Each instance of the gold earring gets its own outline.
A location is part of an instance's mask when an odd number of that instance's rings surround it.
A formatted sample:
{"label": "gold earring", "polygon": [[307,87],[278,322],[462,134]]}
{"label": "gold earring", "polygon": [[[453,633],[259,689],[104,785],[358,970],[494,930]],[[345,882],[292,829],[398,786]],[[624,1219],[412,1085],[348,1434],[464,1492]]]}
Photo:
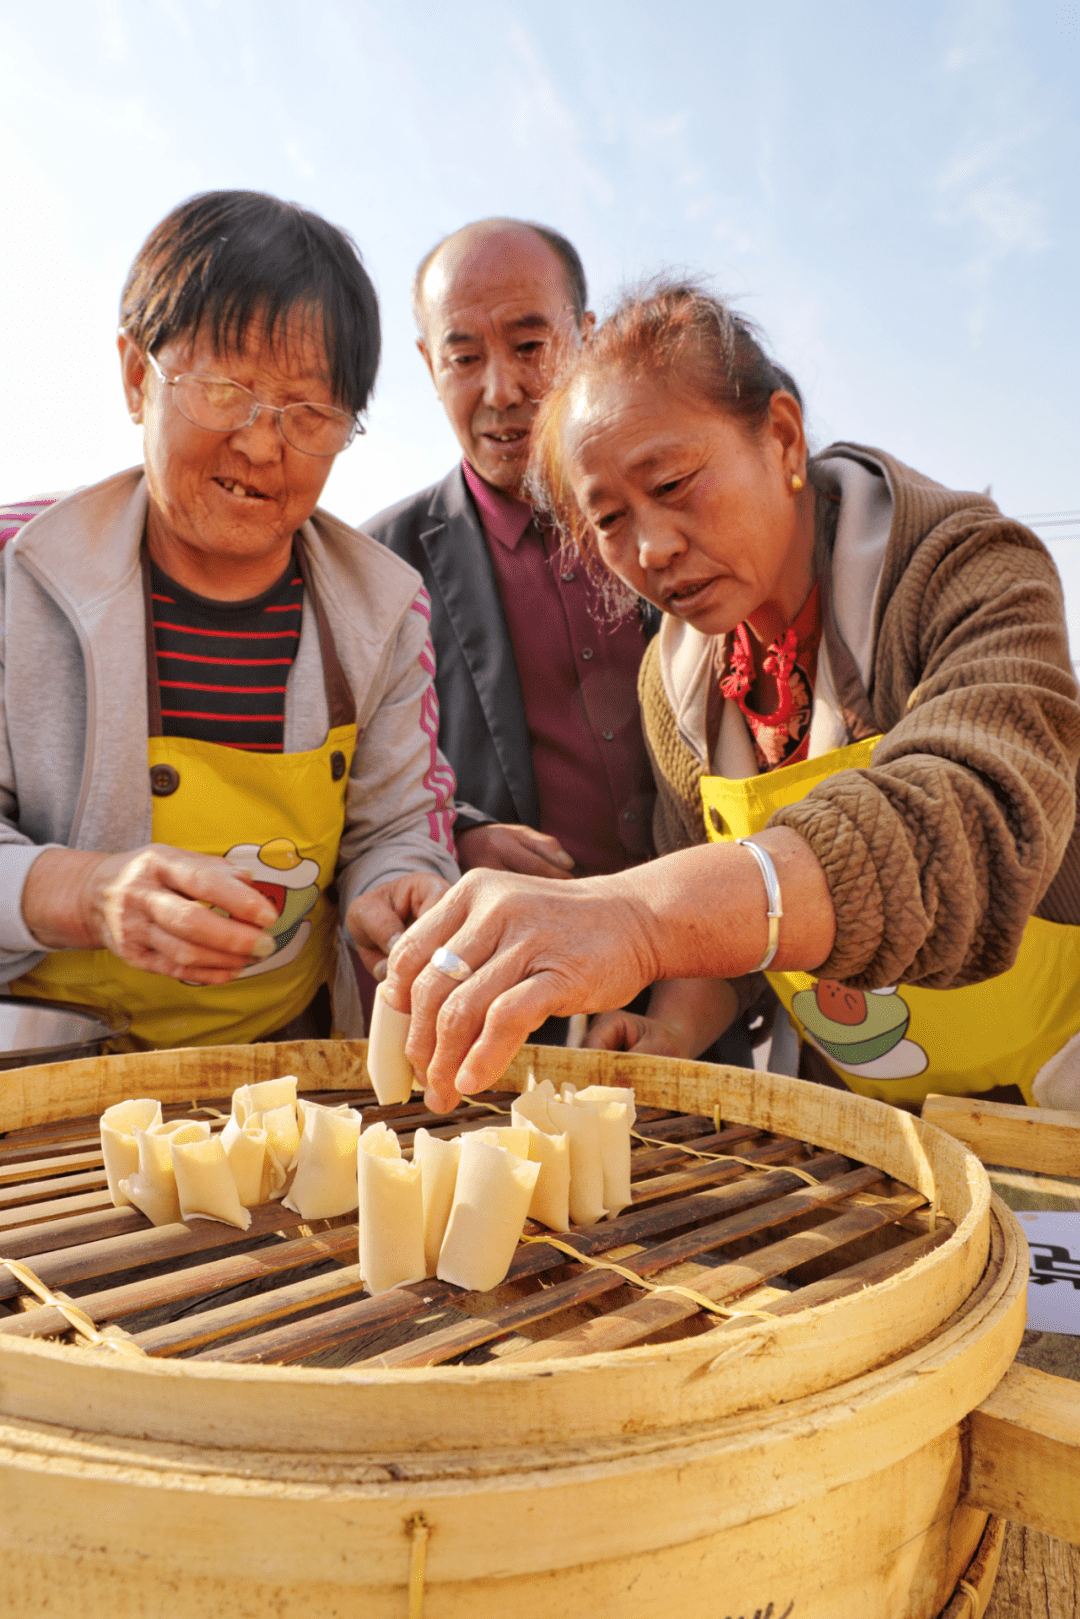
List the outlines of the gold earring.
{"label": "gold earring", "polygon": [[793,474],[791,480],[791,485],[793,492],[798,493],[804,488],[804,480],[798,474]]}

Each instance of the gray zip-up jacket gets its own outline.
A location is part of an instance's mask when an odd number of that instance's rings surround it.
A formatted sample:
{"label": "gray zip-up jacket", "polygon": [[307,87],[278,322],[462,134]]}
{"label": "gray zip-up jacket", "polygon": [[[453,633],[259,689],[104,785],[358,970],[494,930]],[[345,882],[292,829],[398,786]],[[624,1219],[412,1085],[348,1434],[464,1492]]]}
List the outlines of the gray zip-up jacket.
{"label": "gray zip-up jacket", "polygon": [[[22,919],[21,898],[28,870],[45,846],[113,852],[136,849],[151,841],[144,600],[139,558],[147,507],[146,481],[139,467],[63,498],[26,522],[0,552],[0,984],[35,966],[45,955]],[[452,882],[458,877],[452,836],[454,777],[437,748],[438,716],[427,594],[416,571],[368,537],[318,509],[301,530],[315,588],[329,620],[340,660],[356,699],[359,738],[352,766],[336,877],[342,917],[357,894],[410,871],[431,871]],[[329,727],[317,627],[310,601],[305,598],[300,641],[286,689],[285,752],[321,747]]]}

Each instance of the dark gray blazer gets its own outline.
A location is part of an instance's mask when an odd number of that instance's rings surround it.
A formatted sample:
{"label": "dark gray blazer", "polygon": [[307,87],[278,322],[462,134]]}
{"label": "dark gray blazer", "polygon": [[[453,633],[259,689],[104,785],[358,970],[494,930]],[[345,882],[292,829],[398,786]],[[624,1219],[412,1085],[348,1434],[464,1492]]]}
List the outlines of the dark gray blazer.
{"label": "dark gray blazer", "polygon": [[[459,831],[489,820],[539,827],[539,809],[525,709],[512,646],[483,529],[459,464],[439,483],[392,506],[360,527],[407,561],[421,573],[431,598],[431,626],[436,662],[435,684],[440,707],[439,746],[456,773]],[[659,615],[650,609],[642,615],[643,647],[658,626]]]}
{"label": "dark gray blazer", "polygon": [[440,707],[439,745],[456,773],[459,830],[490,820],[539,826],[539,809],[524,705],[510,638],[483,530],[459,464],[439,483],[392,506],[360,527],[407,561],[421,573],[432,601],[431,629],[436,661],[435,683]]}

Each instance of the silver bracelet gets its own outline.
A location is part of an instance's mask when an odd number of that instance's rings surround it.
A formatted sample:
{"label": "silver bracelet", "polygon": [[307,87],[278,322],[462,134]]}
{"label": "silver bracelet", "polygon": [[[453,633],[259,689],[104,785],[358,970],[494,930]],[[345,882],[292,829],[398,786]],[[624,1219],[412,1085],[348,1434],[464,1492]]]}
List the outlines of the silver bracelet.
{"label": "silver bracelet", "polygon": [[781,891],[774,863],[766,850],[748,838],[737,838],[735,843],[748,849],[755,858],[764,881],[767,900],[768,940],[765,955],[752,971],[757,972],[763,971],[769,967],[777,951],[779,942],[779,923],[783,915]]}

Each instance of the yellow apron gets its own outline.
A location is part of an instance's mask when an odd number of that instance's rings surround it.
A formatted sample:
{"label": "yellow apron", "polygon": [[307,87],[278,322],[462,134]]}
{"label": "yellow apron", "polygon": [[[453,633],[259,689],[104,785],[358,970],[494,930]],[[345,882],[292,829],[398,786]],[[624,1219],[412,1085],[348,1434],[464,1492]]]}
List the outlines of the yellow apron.
{"label": "yellow apron", "polygon": [[301,546],[295,552],[318,625],[331,726],[322,747],[301,753],[260,754],[213,743],[162,736],[146,554],[143,569],[147,604],[148,762],[152,784],[152,841],[229,859],[252,875],[258,887],[278,907],[279,921],[269,930],[277,951],[223,985],[192,985],[130,966],[108,950],[55,951],[10,986],[13,994],[120,1010],[130,1020],[130,1034],[112,1043],[110,1050],[251,1042],[265,1036],[305,1010],[323,982],[333,982],[336,954],[337,905],[325,892],[333,880],[344,819],[349,775],[357,738],[354,700],[337,656],[329,624],[314,591]]}
{"label": "yellow apron", "polygon": [[[839,1079],[854,1092],[891,1102],[920,1103],[928,1093],[976,1094],[1011,1084],[1032,1104],[1032,1083],[1043,1064],[1080,1030],[1080,928],[1055,924],[1034,917],[1028,920],[1016,961],[1007,972],[978,984],[945,991],[903,985],[864,993],[799,972],[766,974],[801,1037],[815,1045]],[[841,770],[867,768],[879,737],[872,737],[828,754],[746,780],[707,776],[700,783],[709,841],[726,841],[761,831],[777,808],[800,801],[814,786]]]}

